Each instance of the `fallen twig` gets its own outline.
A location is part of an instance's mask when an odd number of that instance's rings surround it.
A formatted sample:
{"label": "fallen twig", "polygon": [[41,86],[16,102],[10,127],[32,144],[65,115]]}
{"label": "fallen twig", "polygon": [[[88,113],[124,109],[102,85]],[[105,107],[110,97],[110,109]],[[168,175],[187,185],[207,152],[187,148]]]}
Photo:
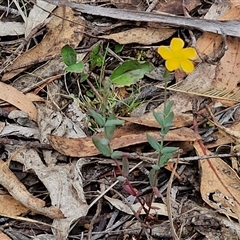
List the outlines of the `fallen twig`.
{"label": "fallen twig", "polygon": [[215,33],[220,34],[224,33],[226,35],[240,37],[240,24],[239,20],[223,21],[212,20],[195,18],[188,18],[179,16],[162,14],[156,13],[145,12],[141,12],[129,10],[109,8],[106,8],[84,4],[80,4],[63,0],[43,0],[45,1],[58,6],[62,6],[61,5],[70,7],[82,13],[86,13],[92,15],[112,18],[117,19],[134,21],[147,22],[156,22],[161,23],[168,26],[179,27],[184,27],[198,29],[204,32],[206,31]]}

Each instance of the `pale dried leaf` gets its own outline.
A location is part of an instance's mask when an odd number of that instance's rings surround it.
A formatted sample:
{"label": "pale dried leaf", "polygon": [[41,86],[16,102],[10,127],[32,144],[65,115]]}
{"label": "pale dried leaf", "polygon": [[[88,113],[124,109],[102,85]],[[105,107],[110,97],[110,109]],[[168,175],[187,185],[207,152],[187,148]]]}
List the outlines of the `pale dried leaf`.
{"label": "pale dried leaf", "polygon": [[4,22],[0,21],[0,35],[1,37],[6,36],[16,36],[23,35],[25,31],[25,27],[23,23],[17,22]]}
{"label": "pale dried leaf", "polygon": [[121,32],[108,35],[101,36],[101,38],[107,39],[111,39],[119,43],[119,44],[123,44],[136,43],[148,45],[150,44],[157,43],[164,40],[169,38],[170,37],[174,34],[176,30],[175,29],[167,28],[135,28]]}
{"label": "pale dried leaf", "polygon": [[34,28],[44,23],[44,22],[52,11],[56,6],[54,5],[41,0],[37,0],[33,7],[30,11],[29,15],[26,20],[25,31],[25,38],[29,37],[28,36]]}
{"label": "pale dried leaf", "polygon": [[[32,211],[46,216],[50,218],[55,219],[64,218],[64,216],[60,210],[54,206],[46,207],[46,203],[42,200],[38,198],[37,198],[28,192],[26,188],[12,172],[4,161],[0,159],[0,183],[3,187],[7,189],[10,194],[18,201],[20,202],[26,207]],[[29,161],[31,161],[30,158]]]}
{"label": "pale dried leaf", "polygon": [[84,21],[80,16],[75,14],[71,8],[61,6],[54,11],[54,15],[51,20],[47,25],[47,32],[45,36],[41,42],[37,45],[26,52],[22,54],[7,68],[2,80],[5,81],[15,76],[23,71],[28,66],[48,60],[53,58],[57,56],[61,53],[61,48],[67,44],[73,46],[71,47],[76,47],[83,38],[83,32],[85,28]]}
{"label": "pale dried leaf", "polygon": [[[44,165],[37,152],[33,149],[25,149],[13,159],[16,161],[18,161],[25,165],[25,170],[33,170],[41,181],[45,186],[48,190],[51,198],[52,205],[59,207],[59,208],[65,217],[64,219],[54,220],[53,224],[54,228],[53,230],[55,234],[56,239],[66,239],[68,234],[71,223],[77,219],[86,215],[88,210],[88,206],[84,196],[84,192],[82,187],[81,168],[82,164],[85,163],[84,159],[65,164],[57,165],[54,164],[54,160],[56,162],[55,156],[48,154],[49,158],[53,158],[51,163],[48,159],[48,166]],[[52,151],[46,151],[49,153]]]}
{"label": "pale dried leaf", "polygon": [[[131,210],[127,204],[122,201],[118,199],[111,198],[105,195],[104,198],[108,201],[116,208],[121,211],[126,213],[130,215],[134,215],[133,211]],[[151,206],[152,206],[151,211],[150,209],[150,214],[166,216],[168,216],[167,209],[166,205],[161,203],[157,203],[153,202]],[[140,214],[145,214],[144,210],[140,208],[142,208],[140,203],[138,202],[134,204],[131,204],[132,209]],[[145,206],[148,210],[148,207],[146,203]],[[139,209],[141,209],[140,213],[139,210]]]}

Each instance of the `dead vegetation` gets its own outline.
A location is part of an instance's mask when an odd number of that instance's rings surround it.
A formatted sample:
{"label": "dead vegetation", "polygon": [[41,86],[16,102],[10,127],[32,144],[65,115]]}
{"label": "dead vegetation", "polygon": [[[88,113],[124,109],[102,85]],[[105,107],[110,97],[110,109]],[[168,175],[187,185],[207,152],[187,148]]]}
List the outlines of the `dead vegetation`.
{"label": "dead vegetation", "polygon": [[[240,58],[239,50],[240,24],[240,6],[238,1],[191,1],[93,0],[71,2],[64,0],[8,1],[2,0],[0,7],[1,16],[0,25],[0,70],[1,74],[0,91],[1,106],[0,111],[0,239],[36,240],[53,239],[197,239],[240,239],[240,211],[239,146],[240,142],[239,127],[239,104],[240,100],[239,80]],[[179,69],[171,73],[165,85],[164,61],[157,52],[159,45],[169,45],[173,37],[183,38],[186,46],[194,46],[199,56],[194,62],[195,70],[187,76]],[[156,186],[151,183],[151,175],[160,153],[153,150],[149,135],[159,142],[163,139],[159,132],[161,128],[152,111],[161,113],[172,100],[173,122],[163,142],[168,150],[175,146],[179,149],[164,166],[157,170]],[[112,119],[112,113],[125,122],[110,132],[109,142],[105,146],[107,121]],[[127,70],[116,76],[116,69],[125,64]],[[92,137],[103,140],[100,152]],[[123,154],[121,160],[114,159],[113,154]],[[64,49],[67,45],[67,54],[64,59]],[[96,118],[91,114],[93,110],[97,113]],[[116,126],[123,122],[118,120]]]}

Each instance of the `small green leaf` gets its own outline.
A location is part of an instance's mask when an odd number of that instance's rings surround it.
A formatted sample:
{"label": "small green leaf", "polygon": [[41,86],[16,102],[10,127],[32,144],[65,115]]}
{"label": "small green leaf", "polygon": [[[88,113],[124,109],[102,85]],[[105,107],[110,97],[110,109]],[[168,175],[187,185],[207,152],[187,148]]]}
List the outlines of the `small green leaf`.
{"label": "small green leaf", "polygon": [[127,158],[125,157],[123,157],[122,160],[122,171],[124,176],[127,177],[129,174],[129,163]]}
{"label": "small green leaf", "polygon": [[121,182],[125,182],[126,181],[126,177],[122,176],[118,176],[117,179]]}
{"label": "small green leaf", "polygon": [[164,114],[167,116],[169,114],[174,103],[175,102],[171,101],[167,103],[165,109],[164,110]]}
{"label": "small green leaf", "polygon": [[100,139],[99,140],[102,145],[108,146],[109,144],[109,140],[105,138],[102,138]]}
{"label": "small green leaf", "polygon": [[162,127],[160,131],[160,134],[163,138],[169,131],[169,127]]}
{"label": "small green leaf", "polygon": [[76,53],[75,51],[71,46],[68,45],[64,46],[61,50],[61,56],[63,60],[64,63],[68,66],[70,66],[76,63],[77,59]]}
{"label": "small green leaf", "polygon": [[157,140],[148,134],[147,135],[147,139],[149,143],[152,147],[153,148],[158,152],[161,152],[161,146]]}
{"label": "small green leaf", "polygon": [[172,112],[170,112],[165,118],[165,126],[168,127],[172,126],[174,117],[174,113]]}
{"label": "small green leaf", "polygon": [[105,126],[108,127],[112,126],[123,125],[124,123],[124,121],[123,120],[115,119],[109,119],[111,120],[108,119],[105,123],[104,127]]}
{"label": "small green leaf", "polygon": [[90,113],[95,120],[99,125],[101,127],[103,127],[105,124],[105,118],[101,115],[95,111],[94,110],[90,110]]}
{"label": "small green leaf", "polygon": [[162,154],[169,153],[173,154],[173,153],[177,151],[179,149],[176,147],[163,147],[161,151]]}
{"label": "small green leaf", "polygon": [[112,153],[112,151],[110,147],[109,148],[109,144],[105,144],[107,143],[106,139],[100,139],[93,137],[92,140],[95,146],[99,151],[100,152],[105,156],[110,157]]}
{"label": "small green leaf", "polygon": [[124,154],[120,151],[114,151],[111,156],[112,159],[122,159],[123,155]]}
{"label": "small green leaf", "polygon": [[86,73],[82,73],[81,76],[80,81],[81,83],[85,81],[89,76],[90,75]]}
{"label": "small green leaf", "polygon": [[153,166],[152,164],[152,169],[156,170],[156,171],[160,170],[160,167],[158,165],[154,164]]}
{"label": "small green leaf", "polygon": [[161,156],[158,164],[160,168],[164,166],[169,160],[172,156],[172,153],[165,153],[165,154]]}
{"label": "small green leaf", "polygon": [[156,178],[157,171],[155,169],[151,169],[149,173],[149,179],[151,187],[155,187],[156,186],[156,182],[157,176]]}
{"label": "small green leaf", "polygon": [[116,128],[116,126],[114,125],[112,126],[104,126],[104,137],[110,140],[113,138],[114,132]]}
{"label": "small green leaf", "polygon": [[115,43],[114,50],[115,53],[120,53],[123,49],[124,45],[116,44]]}
{"label": "small green leaf", "polygon": [[72,72],[79,73],[83,72],[84,68],[84,64],[83,62],[79,62],[74,64],[73,64],[69,66],[65,69],[67,72]]}
{"label": "small green leaf", "polygon": [[160,111],[160,113],[153,111],[153,113],[154,117],[160,126],[163,127],[165,124],[164,118],[162,113]]}
{"label": "small green leaf", "polygon": [[99,44],[98,44],[94,46],[90,55],[90,59],[91,67],[93,68],[97,66],[99,67],[102,66],[103,62],[104,62],[104,58],[100,52],[101,48]]}
{"label": "small green leaf", "polygon": [[154,66],[150,63],[146,62],[141,63],[135,60],[128,60],[130,61],[126,61],[121,65],[114,70],[110,77],[110,79],[113,83],[126,86],[130,86],[130,85],[135,83],[139,80],[143,78],[144,74],[145,74],[153,70]]}

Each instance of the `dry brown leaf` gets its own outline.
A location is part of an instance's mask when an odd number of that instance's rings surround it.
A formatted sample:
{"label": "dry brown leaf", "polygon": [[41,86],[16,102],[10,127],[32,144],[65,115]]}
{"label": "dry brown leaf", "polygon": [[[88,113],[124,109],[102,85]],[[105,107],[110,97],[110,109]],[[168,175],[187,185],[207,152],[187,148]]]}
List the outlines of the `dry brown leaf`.
{"label": "dry brown leaf", "polygon": [[33,196],[33,195],[28,192],[26,188],[18,179],[12,172],[4,161],[0,159],[0,183],[3,187],[7,189],[10,194],[18,201],[20,202],[26,207],[32,211],[46,216],[53,219],[59,219],[64,218],[64,216],[61,211],[57,208],[53,206],[47,207],[45,205],[46,203],[42,200]]}
{"label": "dry brown leaf", "polygon": [[[100,154],[99,151],[95,147],[92,141],[92,137],[80,138],[73,139],[56,136],[52,135],[48,135],[48,138],[53,148],[63,154],[74,157],[81,157],[92,156]],[[112,149],[116,149],[133,145],[141,143],[147,142],[146,134],[148,133],[156,139],[160,140],[159,130],[151,130],[148,128],[144,128],[144,127],[132,124],[128,124],[127,126],[117,129],[115,132],[113,140],[111,142]],[[172,130],[166,135],[165,140],[168,141],[194,141],[201,138],[190,129],[186,128],[181,128]],[[104,136],[101,133],[94,136],[100,138]]]}
{"label": "dry brown leaf", "polygon": [[[181,14],[182,16],[183,12],[183,4],[181,1],[177,0],[173,0],[171,1],[159,1],[159,2],[154,10],[154,12],[163,12],[177,15]],[[184,4],[188,11],[190,11],[197,7],[197,6],[201,5],[201,1],[199,0],[185,0],[184,3]]]}
{"label": "dry brown leaf", "polygon": [[[5,81],[15,76],[20,73],[28,67],[34,64],[42,62],[53,58],[61,53],[61,48],[68,44],[75,48],[83,38],[83,32],[85,27],[83,19],[76,15],[72,9],[68,7],[62,6],[55,10],[51,20],[47,25],[48,32],[40,43],[26,52],[20,55],[13,63],[13,64],[6,69],[6,72],[3,76],[2,80]],[[76,21],[76,24],[72,23]]]}
{"label": "dry brown leaf", "polygon": [[0,95],[0,99],[1,99],[13,105],[23,111],[27,113],[32,120],[36,121],[37,119],[37,110],[33,103],[21,92],[9,85],[2,82],[0,82],[0,90],[1,88]]}
{"label": "dry brown leaf", "polygon": [[[206,146],[208,149],[223,145],[231,143],[235,142],[234,141],[233,137],[231,137],[231,134],[227,134],[219,129],[219,131],[213,134],[213,135],[217,137],[217,141],[210,143],[206,144]],[[228,128],[229,130],[234,131],[238,133],[240,132],[240,122],[236,122],[236,123],[229,127]]]}
{"label": "dry brown leaf", "polygon": [[[227,45],[228,49],[225,53],[225,55],[221,58],[220,62],[216,67],[215,72],[215,76],[211,86],[212,88],[228,90],[232,91],[232,94],[240,94],[239,83],[240,59],[239,51],[240,47],[240,39],[232,37],[227,37]],[[222,36],[216,34],[205,32],[197,42],[197,47],[201,53],[205,54],[209,56],[214,57],[215,55],[220,49],[222,41]],[[240,20],[240,6],[236,6],[228,11],[217,20]]]}
{"label": "dry brown leaf", "polygon": [[108,35],[101,36],[101,38],[107,39],[111,39],[119,43],[119,44],[123,44],[136,43],[148,45],[150,44],[157,43],[164,40],[169,38],[170,37],[174,34],[176,30],[175,29],[167,28],[135,28],[121,32]]}
{"label": "dry brown leaf", "polygon": [[[208,205],[222,213],[235,218],[240,219],[240,203],[239,199],[240,193],[240,179],[234,170],[220,158],[214,158],[212,159],[208,159],[199,161],[201,172],[201,185],[200,189],[202,198]],[[194,144],[196,151],[199,156],[207,154],[211,154],[211,152],[207,150],[205,154],[197,141]]]}
{"label": "dry brown leaf", "polygon": [[10,238],[5,234],[1,231],[0,232],[0,239],[3,240],[11,240],[11,238]]}
{"label": "dry brown leaf", "polygon": [[0,215],[4,214],[5,215],[18,216],[29,211],[29,209],[24,206],[19,202],[14,199],[11,195],[6,194],[2,195],[1,193],[0,198]]}

